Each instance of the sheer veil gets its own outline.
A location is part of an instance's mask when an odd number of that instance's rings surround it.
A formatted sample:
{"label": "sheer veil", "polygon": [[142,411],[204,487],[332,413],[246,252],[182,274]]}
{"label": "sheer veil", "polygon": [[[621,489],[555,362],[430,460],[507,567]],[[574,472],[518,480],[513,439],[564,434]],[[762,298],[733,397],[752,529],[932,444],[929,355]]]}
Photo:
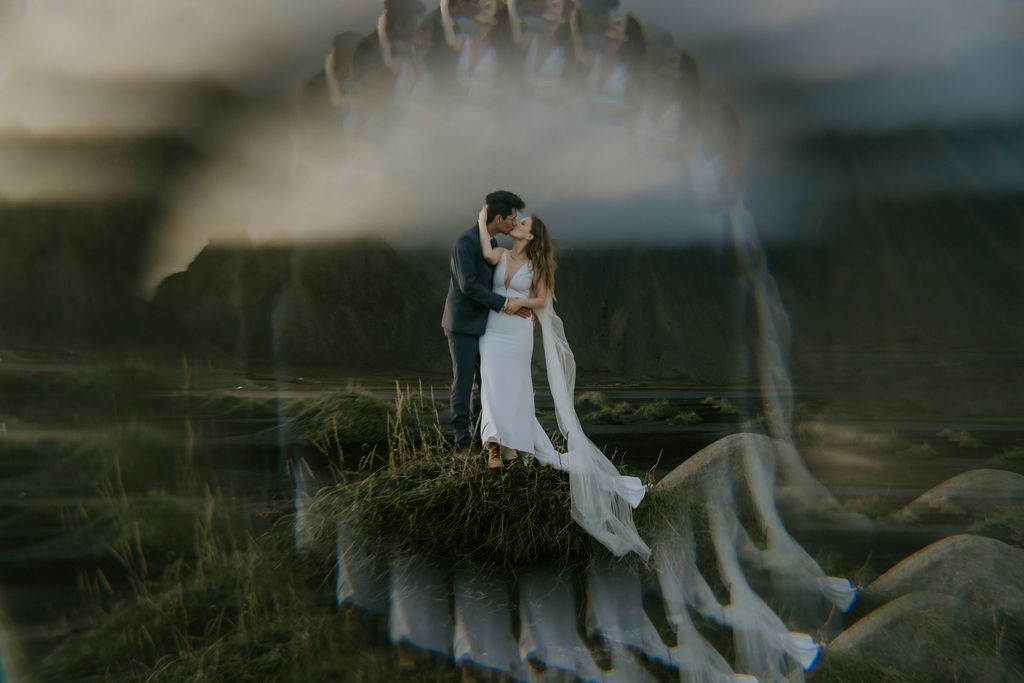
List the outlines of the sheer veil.
{"label": "sheer veil", "polygon": [[621,475],[613,464],[586,436],[575,411],[573,399],[576,375],[576,366],[573,354],[565,336],[563,323],[554,311],[552,297],[549,292],[545,307],[534,312],[542,327],[542,335],[548,382],[554,403],[559,430],[567,441],[567,453],[557,454],[538,422],[535,453],[541,462],[569,472],[572,517],[579,525],[619,557],[633,550],[644,559],[649,557],[651,550],[640,536],[632,519],[632,510],[643,500],[646,490],[639,478]]}

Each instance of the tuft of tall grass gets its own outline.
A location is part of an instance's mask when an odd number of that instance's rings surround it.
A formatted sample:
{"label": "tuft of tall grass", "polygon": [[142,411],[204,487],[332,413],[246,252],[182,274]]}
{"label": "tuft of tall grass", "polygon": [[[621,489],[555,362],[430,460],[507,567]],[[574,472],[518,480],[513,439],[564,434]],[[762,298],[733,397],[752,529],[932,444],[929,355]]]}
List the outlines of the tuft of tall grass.
{"label": "tuft of tall grass", "polygon": [[439,434],[440,412],[446,409],[445,405],[427,396],[422,387],[414,392],[407,388],[403,391],[396,383],[396,397],[394,403],[379,399],[365,392],[352,388],[330,392],[314,399],[295,401],[287,406],[292,426],[298,430],[299,434],[325,453],[340,450],[343,446],[353,444],[386,445],[389,439],[399,439],[411,443],[420,438],[421,433],[429,431],[434,439]]}
{"label": "tuft of tall grass", "polygon": [[637,409],[627,402],[612,403],[602,392],[591,391],[582,394],[575,399],[576,408],[582,422],[593,422],[605,424],[626,424],[638,413]]}
{"label": "tuft of tall grass", "polygon": [[730,399],[723,397],[706,396],[701,402],[704,405],[706,405],[716,410],[721,414],[726,415],[738,415],[742,412]]}
{"label": "tuft of tall grass", "polygon": [[203,395],[190,406],[195,412],[220,418],[272,419],[277,417],[277,411],[274,405],[268,400],[251,399],[234,395],[230,391],[220,390],[214,390]]}
{"label": "tuft of tall grass", "polygon": [[698,413],[693,409],[681,411],[669,420],[673,423],[683,425],[692,425],[700,423],[702,419]]}
{"label": "tuft of tall grass", "polygon": [[394,417],[395,409],[387,403],[365,392],[354,390],[338,390],[326,393],[314,399],[297,400],[288,405],[287,411],[291,416],[292,422],[302,436],[314,443],[379,443],[387,440],[389,420]]}
{"label": "tuft of tall grass", "polygon": [[948,428],[944,428],[935,435],[942,438],[959,447],[973,449],[979,448],[984,444],[966,430],[953,430]]}

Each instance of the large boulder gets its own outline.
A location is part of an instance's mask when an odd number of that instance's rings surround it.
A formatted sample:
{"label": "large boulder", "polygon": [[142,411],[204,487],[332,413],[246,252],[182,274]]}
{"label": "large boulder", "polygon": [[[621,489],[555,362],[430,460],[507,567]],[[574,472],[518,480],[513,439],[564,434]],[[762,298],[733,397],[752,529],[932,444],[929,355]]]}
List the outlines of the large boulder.
{"label": "large boulder", "polygon": [[872,612],[839,635],[829,645],[829,651],[854,654],[858,660],[883,667],[888,667],[925,681],[984,681],[992,683],[1022,681],[1021,652],[1015,640],[1020,630],[993,619],[990,612],[975,607],[956,597],[936,592],[914,592],[899,598]]}
{"label": "large boulder", "polygon": [[973,535],[957,535],[937,542],[908,557],[871,583],[866,590],[868,595],[885,596],[899,596],[921,591],[940,593],[955,597],[976,608],[998,613],[1024,616],[1024,550],[994,539]]}
{"label": "large boulder", "polygon": [[895,525],[902,528],[903,536],[920,536],[918,546],[948,536],[968,532],[989,536],[1017,545],[1024,545],[1024,476],[1008,471],[989,469],[978,469],[962,473],[934,487],[906,505],[894,518]]}
{"label": "large boulder", "polygon": [[976,469],[955,476],[929,490],[905,506],[899,515],[906,519],[937,519],[971,521],[1009,513],[1024,514],[1024,476],[1010,471],[987,469]]}

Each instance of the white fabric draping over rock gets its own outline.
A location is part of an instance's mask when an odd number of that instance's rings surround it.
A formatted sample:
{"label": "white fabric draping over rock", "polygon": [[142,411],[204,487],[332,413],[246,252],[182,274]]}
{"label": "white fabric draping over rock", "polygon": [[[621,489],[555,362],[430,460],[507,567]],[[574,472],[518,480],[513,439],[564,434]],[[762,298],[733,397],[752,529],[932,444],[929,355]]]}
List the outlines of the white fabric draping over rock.
{"label": "white fabric draping over rock", "polygon": [[[830,577],[786,531],[775,504],[776,453],[787,450],[787,444],[756,434],[735,434],[715,442],[687,460],[659,482],[658,488],[675,489],[692,498],[694,508],[705,512],[719,576],[729,595],[729,605],[722,605],[698,568],[691,519],[668,520],[667,531],[655,540],[654,562],[670,622],[678,634],[677,660],[681,669],[699,664],[699,671],[690,672],[694,680],[728,681],[733,672],[697,633],[690,621],[687,608],[733,628],[739,670],[765,681],[802,680],[802,669],[812,669],[820,650],[809,635],[792,632],[748,582],[746,569],[752,568],[771,577],[773,590],[783,596],[812,602],[822,600],[846,612],[852,605],[857,593],[846,578]],[[803,494],[830,503],[831,496],[815,485]],[[755,518],[741,520],[741,510]],[[753,530],[764,540],[754,541]],[[743,495],[743,506],[735,495]]]}
{"label": "white fabric draping over rock", "polygon": [[621,475],[612,463],[586,436],[576,414],[573,399],[576,375],[575,360],[565,336],[562,321],[554,311],[550,292],[545,307],[534,311],[542,326],[542,335],[548,381],[554,404],[559,429],[567,441],[567,452],[563,455],[557,454],[545,459],[542,453],[545,449],[537,447],[538,458],[551,464],[562,463],[569,474],[572,518],[584,529],[618,557],[632,551],[646,559],[650,554],[650,549],[637,532],[631,513],[643,498],[646,490],[639,478]]}
{"label": "white fabric draping over rock", "polygon": [[[663,478],[658,484],[658,488],[678,488],[693,496],[701,503],[719,509],[736,533],[730,542],[747,563],[769,571],[779,591],[818,594],[841,610],[846,612],[852,605],[857,593],[846,579],[827,576],[817,563],[787,532],[775,504],[776,475],[778,458],[789,450],[786,444],[762,435],[741,432],[718,440],[696,454]],[[763,548],[754,543],[746,529],[738,521],[738,509],[733,493],[734,484],[741,486],[757,518],[756,525],[766,538]],[[838,505],[834,498],[816,480],[809,490],[802,489],[802,495],[808,500],[818,500],[820,506]],[[675,530],[684,546],[687,539],[687,520],[680,520]],[[686,581],[699,581],[689,576]]]}

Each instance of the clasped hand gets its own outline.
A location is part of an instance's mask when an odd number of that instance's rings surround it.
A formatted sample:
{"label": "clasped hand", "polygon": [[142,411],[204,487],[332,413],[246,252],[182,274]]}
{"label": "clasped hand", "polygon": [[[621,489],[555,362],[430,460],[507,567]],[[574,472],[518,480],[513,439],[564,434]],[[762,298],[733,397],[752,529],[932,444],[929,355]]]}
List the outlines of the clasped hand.
{"label": "clasped hand", "polygon": [[532,318],[532,313],[531,309],[524,307],[523,304],[524,299],[518,298],[510,298],[503,308],[503,312],[513,315],[517,315],[527,319]]}

